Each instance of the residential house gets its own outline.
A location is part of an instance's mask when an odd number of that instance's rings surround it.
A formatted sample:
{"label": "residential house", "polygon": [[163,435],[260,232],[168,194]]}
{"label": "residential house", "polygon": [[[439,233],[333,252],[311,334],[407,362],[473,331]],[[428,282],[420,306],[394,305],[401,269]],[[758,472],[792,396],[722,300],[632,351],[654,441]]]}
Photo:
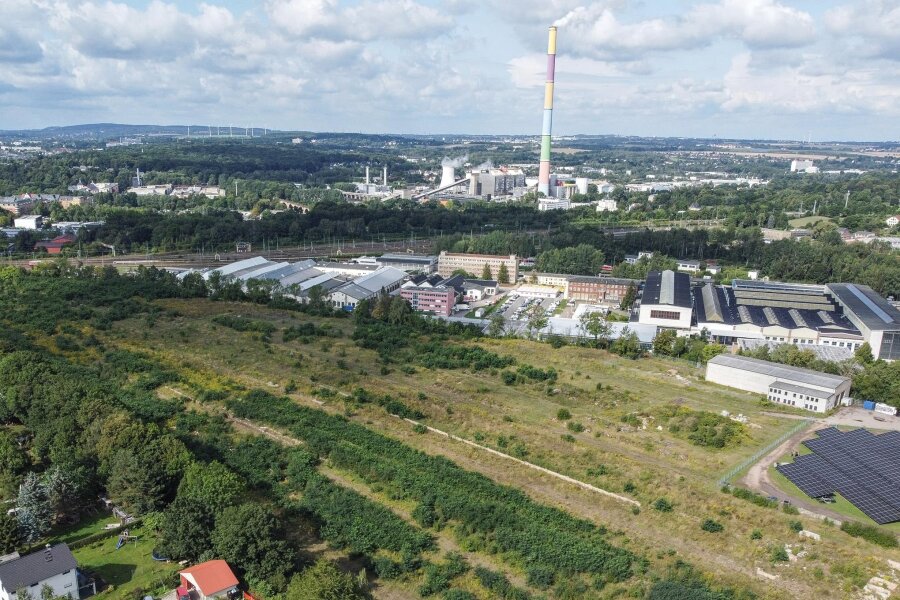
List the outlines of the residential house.
{"label": "residential house", "polygon": [[198,600],[205,600],[215,598],[241,598],[242,594],[238,588],[238,580],[225,560],[211,560],[184,570],[179,573],[180,583],[178,590],[178,597],[189,596],[194,592]]}
{"label": "residential house", "polygon": [[463,281],[463,287],[465,294],[465,299],[467,302],[480,301],[486,297],[495,295],[497,292],[498,283],[492,280],[467,279]]}
{"label": "residential house", "polygon": [[892,215],[885,220],[886,225],[889,227],[894,227],[900,224],[900,215]]}
{"label": "residential house", "polygon": [[699,272],[701,269],[701,265],[700,261],[680,259],[678,260],[677,267],[679,271],[694,272]]}
{"label": "residential house", "polygon": [[45,586],[50,588],[54,597],[70,596],[74,600],[79,600],[80,596],[78,583],[77,562],[66,544],[62,543],[35,552],[0,563],[0,600],[16,600],[18,591],[24,590],[34,599],[41,598]]}

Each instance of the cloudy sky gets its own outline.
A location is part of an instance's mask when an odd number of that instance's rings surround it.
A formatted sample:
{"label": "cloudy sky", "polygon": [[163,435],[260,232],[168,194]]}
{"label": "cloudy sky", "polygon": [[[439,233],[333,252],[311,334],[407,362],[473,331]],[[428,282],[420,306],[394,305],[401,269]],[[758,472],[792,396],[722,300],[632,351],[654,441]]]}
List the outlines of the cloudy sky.
{"label": "cloudy sky", "polygon": [[594,133],[828,140],[900,140],[900,0],[207,0],[0,0],[0,128],[25,128],[93,122],[176,124],[215,124],[309,130],[414,133],[540,133],[547,27],[556,22],[560,28],[554,134]]}

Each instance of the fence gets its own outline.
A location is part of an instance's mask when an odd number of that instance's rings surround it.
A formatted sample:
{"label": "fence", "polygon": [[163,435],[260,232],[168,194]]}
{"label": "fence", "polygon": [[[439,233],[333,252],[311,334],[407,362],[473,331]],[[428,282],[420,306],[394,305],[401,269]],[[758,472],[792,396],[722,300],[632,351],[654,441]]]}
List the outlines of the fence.
{"label": "fence", "polygon": [[723,476],[719,483],[719,487],[729,485],[731,480],[739,473],[753,464],[795,434],[813,423],[813,419],[806,419],[798,421],[796,425],[780,436],[775,440],[740,463]]}

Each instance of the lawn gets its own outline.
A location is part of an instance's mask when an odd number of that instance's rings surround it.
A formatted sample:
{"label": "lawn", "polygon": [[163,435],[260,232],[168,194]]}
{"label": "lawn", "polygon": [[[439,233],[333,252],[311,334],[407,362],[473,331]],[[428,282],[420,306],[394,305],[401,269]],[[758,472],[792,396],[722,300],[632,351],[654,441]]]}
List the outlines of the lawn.
{"label": "lawn", "polygon": [[796,228],[809,226],[821,221],[831,221],[831,218],[824,216],[819,216],[815,215],[813,216],[809,216],[797,218],[789,220],[789,225]]}
{"label": "lawn", "polygon": [[151,554],[157,538],[139,526],[130,529],[130,534],[137,537],[137,541],[129,542],[117,550],[118,535],[114,535],[74,550],[73,553],[81,569],[102,578],[110,586],[99,595],[111,598],[133,598],[139,589],[147,593],[161,592],[174,587],[177,582],[175,575],[178,569],[178,564],[161,562],[153,560]]}
{"label": "lawn", "polygon": [[71,544],[79,540],[95,534],[100,533],[105,530],[107,524],[118,524],[119,520],[108,513],[104,511],[95,515],[82,518],[79,522],[72,525],[61,527],[56,527],[50,534],[53,543],[64,543]]}

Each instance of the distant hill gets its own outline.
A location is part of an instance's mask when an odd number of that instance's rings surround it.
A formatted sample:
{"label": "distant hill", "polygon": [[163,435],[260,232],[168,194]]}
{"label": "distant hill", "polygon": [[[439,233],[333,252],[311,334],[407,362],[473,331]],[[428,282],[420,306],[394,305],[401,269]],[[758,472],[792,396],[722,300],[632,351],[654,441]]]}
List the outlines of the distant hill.
{"label": "distant hill", "polygon": [[[193,135],[208,132],[208,125],[156,125],[100,123],[50,127],[41,129],[21,130],[0,130],[0,137],[11,138],[75,140],[96,140],[100,141],[132,136],[161,135],[187,135],[190,130]],[[234,127],[235,135],[244,133],[244,127]],[[227,131],[228,127],[219,127],[223,133]],[[217,126],[212,126],[214,134]],[[255,128],[258,133],[261,128]]]}

